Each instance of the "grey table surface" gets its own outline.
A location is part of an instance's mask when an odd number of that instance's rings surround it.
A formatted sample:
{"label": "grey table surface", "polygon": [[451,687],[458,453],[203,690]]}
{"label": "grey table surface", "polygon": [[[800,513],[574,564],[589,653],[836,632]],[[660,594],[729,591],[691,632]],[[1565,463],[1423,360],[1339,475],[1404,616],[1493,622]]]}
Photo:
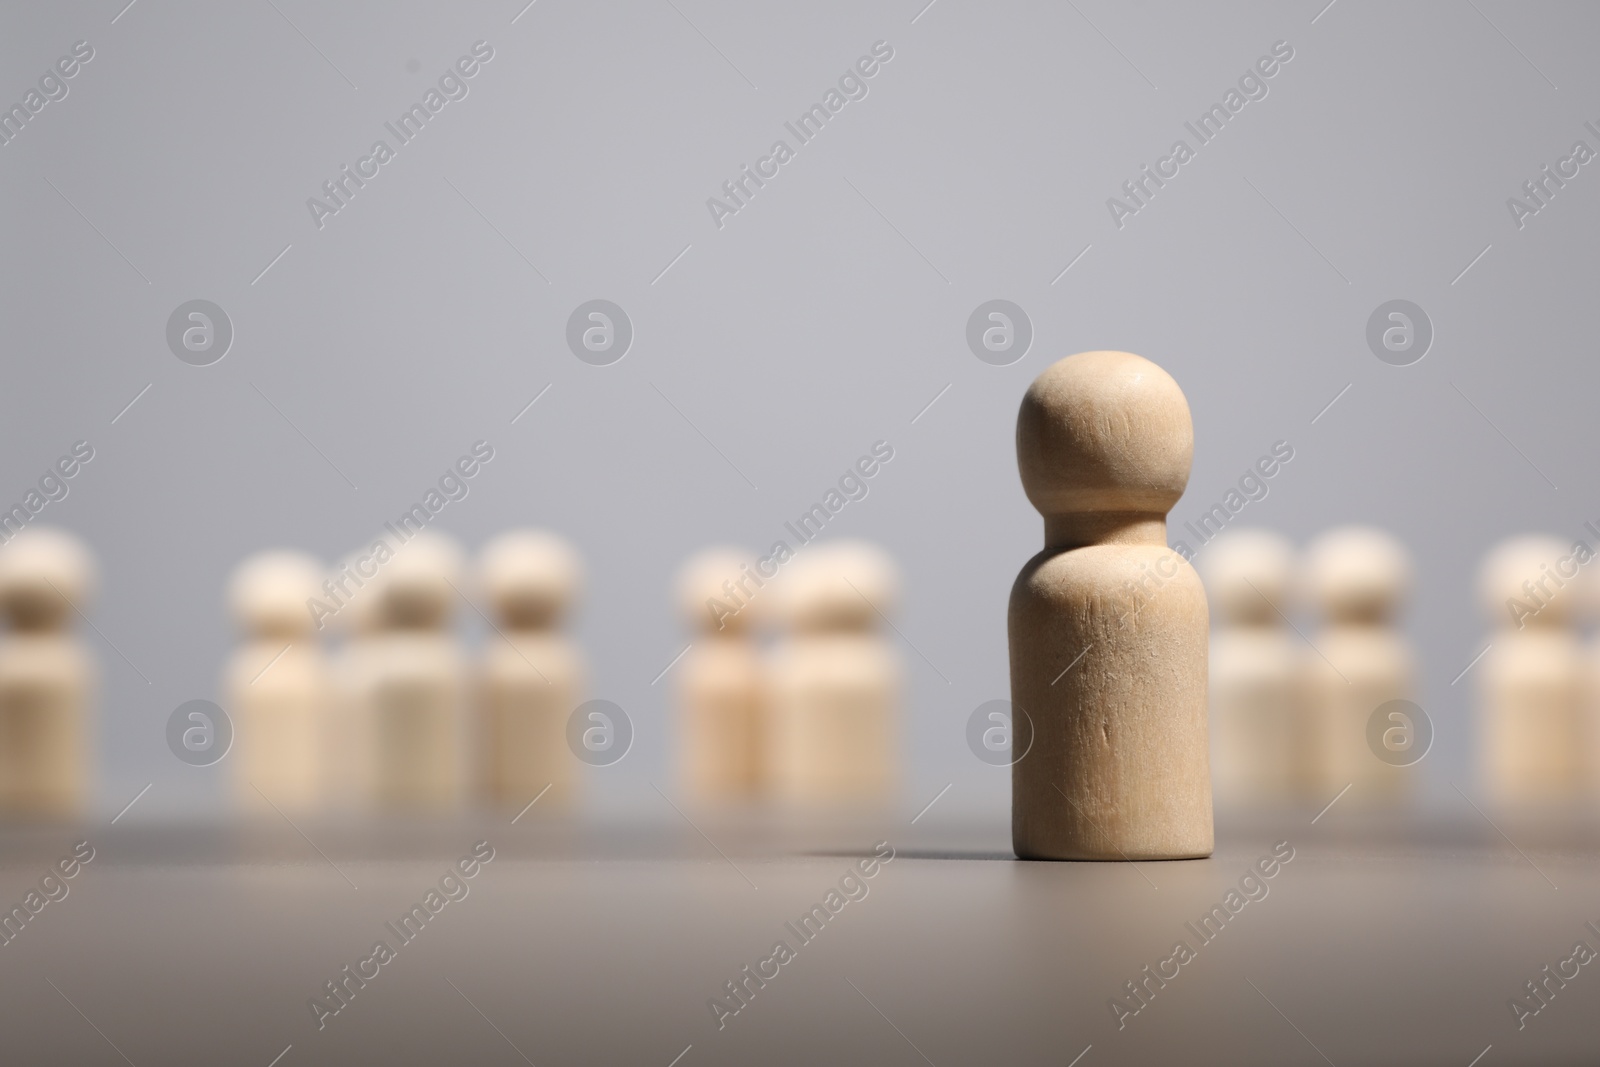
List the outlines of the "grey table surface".
{"label": "grey table surface", "polygon": [[[1593,1062],[1600,1046],[1600,967],[1566,964],[1579,940],[1599,949],[1600,821],[1398,820],[1337,810],[1313,825],[1309,813],[1219,819],[1216,855],[1203,861],[1092,864],[1016,862],[1005,822],[862,817],[810,827],[761,816],[602,823],[484,815],[422,825],[277,824],[248,829],[208,823],[11,827],[0,833],[0,906],[22,905],[57,861],[88,840],[95,855],[0,948],[0,1031],[6,1064],[641,1064],[659,1067],[754,1063],[1013,1064],[1545,1064]],[[495,857],[456,883],[409,943],[391,927],[482,840]],[[1549,966],[1579,971],[1520,1021],[1508,1004]],[[1148,967],[1171,976],[1134,1015],[1109,1006]],[[310,1006],[347,967],[372,976],[332,1015]],[[1277,843],[1294,858],[1231,902],[1225,896]],[[725,988],[747,967],[773,976],[738,1005]],[[1192,928],[1217,903],[1237,910],[1208,942]],[[836,911],[807,942],[788,923],[831,903]],[[874,851],[895,855],[869,878],[846,879]],[[1180,940],[1194,953],[1186,962],[1167,963]],[[364,965],[382,939],[394,957]],[[781,939],[793,957],[763,965]]]}

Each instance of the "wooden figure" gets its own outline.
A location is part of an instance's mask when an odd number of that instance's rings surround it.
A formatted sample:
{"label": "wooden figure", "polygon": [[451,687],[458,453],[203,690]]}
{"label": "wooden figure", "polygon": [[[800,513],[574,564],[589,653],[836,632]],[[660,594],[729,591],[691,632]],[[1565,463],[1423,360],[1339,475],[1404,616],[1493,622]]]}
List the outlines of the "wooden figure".
{"label": "wooden figure", "polygon": [[1214,848],[1207,723],[1207,602],[1199,576],[1166,543],[1166,515],[1185,491],[1194,438],[1188,405],[1177,383],[1157,365],[1135,354],[1097,350],[1064,358],[1040,373],[1023,397],[1016,430],[1021,481],[1032,505],[1044,515],[1044,549],[1024,566],[1012,589],[1009,614],[1012,703],[1032,721],[1032,746],[1013,766],[1013,845],[1023,859],[1128,860],[1208,856]]}
{"label": "wooden figure", "polygon": [[565,740],[568,718],[580,701],[584,674],[580,653],[559,627],[575,596],[582,576],[577,555],[564,540],[543,531],[521,530],[500,535],[482,550],[478,578],[496,628],[486,639],[478,686],[481,729],[478,763],[482,793],[491,804],[519,810],[539,796],[538,811],[557,811],[571,803],[577,782],[578,765]]}
{"label": "wooden figure", "polygon": [[1295,799],[1305,711],[1301,694],[1301,646],[1286,619],[1296,562],[1295,550],[1287,538],[1265,529],[1229,528],[1207,544],[1197,560],[1213,613],[1210,653],[1211,748],[1213,777],[1218,804],[1242,808],[1273,807]]}
{"label": "wooden figure", "polygon": [[[1410,585],[1410,560],[1403,545],[1389,533],[1371,527],[1349,526],[1324,532],[1306,549],[1305,576],[1309,596],[1324,618],[1306,655],[1308,704],[1304,800],[1321,805],[1351,785],[1347,806],[1387,807],[1411,794],[1418,772],[1380,759],[1369,742],[1369,719],[1387,702],[1414,698],[1415,665],[1409,643],[1396,625],[1400,608]],[[1402,719],[1383,729],[1405,744],[1416,743],[1415,724]]]}
{"label": "wooden figure", "polygon": [[774,588],[776,609],[787,630],[773,663],[773,708],[766,748],[773,789],[781,803],[808,808],[834,808],[884,803],[892,798],[899,780],[895,748],[900,668],[880,629],[882,618],[893,609],[895,578],[893,563],[881,550],[861,542],[827,542],[803,548],[781,573]]}
{"label": "wooden figure", "polygon": [[755,558],[737,549],[721,548],[704,551],[687,562],[678,576],[678,599],[694,638],[678,669],[678,694],[680,709],[680,776],[687,794],[700,804],[715,805],[751,801],[761,790],[763,734],[766,713],[763,663],[753,637],[761,605],[768,603],[760,591],[766,582],[754,574]]}
{"label": "wooden figure", "polygon": [[233,719],[234,737],[230,763],[235,773],[235,791],[244,810],[270,817],[275,808],[291,815],[317,812],[324,807],[330,753],[327,729],[331,701],[331,680],[325,655],[315,640],[316,626],[307,602],[322,595],[323,565],[301,553],[276,551],[252,555],[235,572],[230,583],[229,600],[232,613],[247,636],[225,667],[225,709]]}
{"label": "wooden figure", "polygon": [[0,551],[0,611],[12,629],[0,645],[0,814],[68,820],[82,815],[87,805],[89,784],[89,713],[95,687],[93,659],[74,633],[78,611],[92,588],[94,567],[90,552],[75,536],[58,529],[34,526],[21,530]]}
{"label": "wooden figure", "polygon": [[1485,558],[1479,575],[1482,603],[1496,625],[1481,663],[1476,668],[1481,699],[1479,752],[1484,785],[1491,801],[1503,807],[1526,807],[1577,802],[1587,783],[1590,742],[1582,698],[1582,655],[1574,626],[1578,597],[1578,567],[1561,541],[1549,537],[1525,536],[1504,541]]}

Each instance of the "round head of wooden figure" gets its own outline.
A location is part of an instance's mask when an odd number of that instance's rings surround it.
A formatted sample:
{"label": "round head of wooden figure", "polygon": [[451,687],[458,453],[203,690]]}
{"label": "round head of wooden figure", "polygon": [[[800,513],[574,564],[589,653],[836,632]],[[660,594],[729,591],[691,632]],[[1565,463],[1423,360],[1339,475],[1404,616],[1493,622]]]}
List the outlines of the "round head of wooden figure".
{"label": "round head of wooden figure", "polygon": [[1104,541],[1165,539],[1165,518],[1187,486],[1193,451],[1193,430],[1188,404],[1179,386],[1165,370],[1136,354],[1094,350],[1059,360],[1036,377],[1024,396],[1017,422],[1017,451],[1022,483],[1029,500],[1045,518],[1046,547],[1067,548]]}
{"label": "round head of wooden figure", "polygon": [[511,531],[500,535],[488,543],[481,552],[478,570],[479,585],[502,624],[514,629],[539,629],[552,627],[564,616],[577,594],[581,578],[581,566],[576,552],[566,541],[552,533],[532,529]]}
{"label": "round head of wooden figure", "polygon": [[1215,622],[1224,625],[1274,625],[1288,609],[1295,558],[1294,548],[1289,540],[1276,532],[1260,529],[1238,528],[1226,530],[1209,543],[1196,561],[1204,581]]}
{"label": "round head of wooden figure", "polygon": [[767,580],[756,573],[754,557],[741,549],[729,547],[713,547],[698,553],[685,562],[677,575],[676,592],[680,609],[695,628],[706,633],[741,634],[749,631],[762,621],[761,608],[766,602],[760,591]]}
{"label": "round head of wooden figure", "polygon": [[374,593],[373,620],[379,627],[399,629],[430,629],[443,627],[453,615],[457,591],[462,581],[463,555],[454,539],[424,529],[396,549],[392,559],[384,565]]}
{"label": "round head of wooden figure", "polygon": [[318,627],[307,604],[326,595],[321,586],[325,573],[321,563],[304,554],[290,551],[267,551],[249,557],[231,574],[228,598],[231,611],[240,626],[251,635],[297,637],[309,634]]}
{"label": "round head of wooden figure", "polygon": [[46,527],[29,527],[21,531],[0,550],[0,612],[19,630],[51,629],[66,627],[75,609],[83,604],[91,589],[94,577],[93,560],[86,546],[75,536],[63,530]]}
{"label": "round head of wooden figure", "polygon": [[779,587],[779,610],[789,628],[799,631],[871,629],[878,625],[879,618],[892,610],[897,591],[896,569],[892,559],[881,549],[868,543],[854,540],[830,542],[804,549],[786,569]]}
{"label": "round head of wooden figure", "polygon": [[1528,626],[1561,627],[1574,622],[1582,605],[1579,601],[1579,561],[1569,546],[1552,537],[1528,535],[1512,538],[1500,543],[1485,558],[1479,571],[1479,591],[1482,605],[1499,626],[1520,630]]}
{"label": "round head of wooden figure", "polygon": [[1351,526],[1334,529],[1319,536],[1307,549],[1305,571],[1308,592],[1329,623],[1384,623],[1393,621],[1410,586],[1410,561],[1404,546],[1391,533],[1371,527]]}

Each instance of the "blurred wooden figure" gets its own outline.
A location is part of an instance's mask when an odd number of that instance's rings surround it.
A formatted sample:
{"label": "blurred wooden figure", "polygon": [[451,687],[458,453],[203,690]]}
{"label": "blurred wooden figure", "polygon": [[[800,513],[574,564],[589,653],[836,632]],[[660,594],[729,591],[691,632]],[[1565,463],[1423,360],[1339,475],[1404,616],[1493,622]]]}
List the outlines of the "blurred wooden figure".
{"label": "blurred wooden figure", "polygon": [[372,807],[383,813],[420,814],[448,812],[460,806],[463,792],[466,673],[459,641],[450,628],[464,571],[461,551],[452,539],[425,529],[398,546],[361,594],[372,597],[356,615],[367,629],[351,638],[350,651],[361,741],[366,748],[364,773]]}
{"label": "blurred wooden figure", "polygon": [[1278,806],[1296,798],[1296,773],[1300,758],[1300,736],[1305,726],[1302,696],[1301,646],[1286,621],[1296,553],[1288,539],[1269,530],[1227,529],[1208,545],[1197,561],[1206,586],[1213,624],[1210,642],[1211,748],[1214,791],[1219,803],[1238,808]]}
{"label": "blurred wooden figure", "polygon": [[247,811],[269,816],[279,809],[289,814],[318,812],[324,805],[330,757],[328,723],[332,694],[328,663],[316,639],[317,623],[308,604],[322,595],[323,568],[316,560],[297,552],[273,551],[250,556],[232,575],[229,592],[230,609],[246,638],[225,667],[225,707],[234,724],[232,762],[240,805]]}
{"label": "blurred wooden figure", "polygon": [[781,574],[774,589],[776,604],[786,632],[772,664],[773,710],[765,747],[773,790],[780,801],[802,807],[823,808],[889,801],[898,785],[896,746],[900,680],[898,662],[880,630],[880,614],[894,610],[895,580],[893,563],[881,550],[860,542],[831,542],[803,548]]}
{"label": "blurred wooden figure", "polygon": [[73,631],[77,613],[93,584],[93,560],[88,550],[75,536],[55,528],[29,527],[16,534],[0,551],[0,610],[12,629],[0,645],[0,815],[70,820],[82,814],[87,806],[89,785],[89,714],[95,688],[95,671],[92,659]]}
{"label": "blurred wooden figure", "polygon": [[521,529],[498,536],[481,551],[478,581],[498,631],[487,638],[478,686],[481,725],[477,761],[480,789],[491,805],[520,809],[536,798],[541,798],[536,810],[558,810],[571,802],[577,783],[577,763],[567,748],[566,725],[583,689],[583,664],[576,646],[559,628],[580,587],[581,569],[576,554],[566,542],[550,533]]}
{"label": "blurred wooden figure", "polygon": [[1032,747],[1013,764],[1013,849],[1023,859],[1136,860],[1210,856],[1214,844],[1207,713],[1208,612],[1203,584],[1188,563],[1167,544],[1166,516],[1187,486],[1193,451],[1193,429],[1187,401],[1174,379],[1154,363],[1130,352],[1098,351],[1069,356],[1047,367],[1027,389],[1017,417],[1016,442],[1022,485],[1031,504],[1042,514],[1044,549],[1025,564],[1011,588],[1008,619],[1012,703],[1032,724]]}
{"label": "blurred wooden figure", "polygon": [[330,812],[349,817],[372,808],[375,793],[373,744],[366,714],[366,668],[372,657],[373,639],[380,629],[377,616],[383,565],[391,558],[386,546],[380,558],[369,548],[348,553],[325,576],[321,604],[333,610],[331,615],[318,611],[318,637],[339,644],[330,658],[330,698],[324,734],[327,756],[323,762],[325,803]]}
{"label": "blurred wooden figure", "polygon": [[[1307,803],[1326,803],[1349,784],[1351,793],[1341,802],[1350,806],[1387,806],[1410,795],[1417,772],[1378,757],[1369,734],[1370,721],[1379,708],[1393,700],[1415,700],[1415,664],[1410,644],[1396,623],[1410,585],[1411,567],[1405,547],[1387,531],[1351,525],[1322,533],[1307,549],[1304,567],[1307,594],[1322,616],[1322,625],[1302,659],[1306,666],[1307,725],[1302,776],[1303,798]],[[1382,743],[1405,747],[1425,740],[1408,715],[1398,719],[1387,717],[1375,735]]]}
{"label": "blurred wooden figure", "polygon": [[1489,553],[1482,565],[1479,584],[1482,603],[1496,625],[1481,663],[1476,668],[1481,699],[1479,755],[1485,789],[1493,802],[1503,807],[1535,807],[1576,802],[1583,797],[1590,746],[1583,705],[1582,654],[1573,623],[1578,605],[1578,563],[1566,545],[1551,537],[1525,536],[1506,540]]}
{"label": "blurred wooden figure", "polygon": [[678,578],[678,600],[693,630],[693,641],[678,670],[680,776],[688,796],[706,806],[752,800],[762,787],[762,752],[765,709],[763,666],[753,636],[765,578],[754,572],[755,559],[736,549],[722,548],[699,553],[685,564]]}

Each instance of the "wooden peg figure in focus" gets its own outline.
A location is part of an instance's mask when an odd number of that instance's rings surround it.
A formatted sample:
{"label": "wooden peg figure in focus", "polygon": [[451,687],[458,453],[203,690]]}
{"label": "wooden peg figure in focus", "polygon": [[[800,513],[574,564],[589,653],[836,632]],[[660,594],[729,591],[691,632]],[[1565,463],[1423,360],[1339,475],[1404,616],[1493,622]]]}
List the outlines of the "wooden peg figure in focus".
{"label": "wooden peg figure in focus", "polygon": [[1033,745],[1013,766],[1013,850],[1022,859],[1130,860],[1205,857],[1214,849],[1207,721],[1207,602],[1200,578],[1166,542],[1166,515],[1186,489],[1194,437],[1186,398],[1172,377],[1149,360],[1124,352],[1096,351],[1063,358],[1038,375],[1023,397],[1017,425],[1017,452],[1023,488],[1044,519],[1044,549],[1024,566],[1012,589],[1008,621],[1013,705],[1032,722]]}

